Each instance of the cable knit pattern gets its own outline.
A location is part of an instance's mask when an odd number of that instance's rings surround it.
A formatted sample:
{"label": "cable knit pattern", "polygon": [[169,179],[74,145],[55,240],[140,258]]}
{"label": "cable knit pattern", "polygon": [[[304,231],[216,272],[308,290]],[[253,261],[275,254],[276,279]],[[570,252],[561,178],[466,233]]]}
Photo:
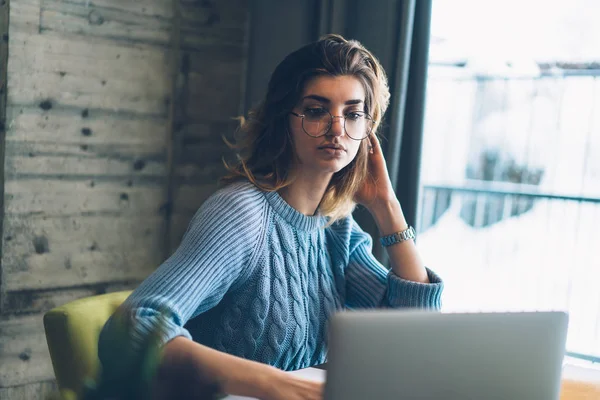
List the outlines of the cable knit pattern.
{"label": "cable knit pattern", "polygon": [[349,217],[326,227],[326,219],[321,216],[305,216],[290,206],[275,192],[262,192],[248,182],[240,182],[219,190],[204,203],[192,220],[181,244],[174,254],[137,288],[121,307],[135,321],[128,338],[118,337],[124,333],[109,319],[101,334],[99,344],[99,358],[108,374],[120,360],[110,349],[112,340],[129,339],[134,349],[151,332],[159,332],[163,344],[177,336],[185,336],[215,349],[275,366],[285,370],[294,370],[325,362],[327,345],[326,322],[331,313],[343,307],[402,307],[439,308],[442,285],[440,278],[428,269],[430,284],[415,283],[401,279],[383,267],[371,254],[372,239]]}

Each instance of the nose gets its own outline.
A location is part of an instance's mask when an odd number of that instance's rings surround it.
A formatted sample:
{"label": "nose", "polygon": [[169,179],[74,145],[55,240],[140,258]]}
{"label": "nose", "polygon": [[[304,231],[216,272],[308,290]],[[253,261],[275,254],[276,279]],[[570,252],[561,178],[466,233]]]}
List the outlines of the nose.
{"label": "nose", "polygon": [[332,121],[331,129],[329,130],[328,134],[332,136],[343,136],[345,132],[344,131],[344,117],[342,116],[333,116]]}

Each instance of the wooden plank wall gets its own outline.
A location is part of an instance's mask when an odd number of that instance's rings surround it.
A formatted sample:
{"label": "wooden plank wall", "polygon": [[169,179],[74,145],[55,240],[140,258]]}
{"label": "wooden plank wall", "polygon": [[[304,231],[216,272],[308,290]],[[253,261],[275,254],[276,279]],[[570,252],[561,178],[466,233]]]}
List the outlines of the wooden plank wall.
{"label": "wooden plank wall", "polygon": [[[45,341],[41,317],[48,309],[80,297],[133,287],[161,263],[178,244],[191,216],[216,186],[217,178],[224,172],[220,160],[225,151],[220,135],[230,133],[235,125],[232,119],[240,113],[245,65],[248,7],[245,0],[200,1],[196,0],[71,0],[11,0],[6,115],[3,224],[0,293],[0,399],[30,398],[28,393],[52,390],[54,377]],[[177,36],[179,46],[172,45]]]}
{"label": "wooden plank wall", "polygon": [[[4,176],[4,155],[6,127],[7,73],[8,56],[9,26],[9,0],[0,0],[0,177]],[[4,208],[4,179],[0,178],[0,305],[2,301],[2,270],[1,266],[2,248],[2,241],[1,237],[3,230]]]}
{"label": "wooden plank wall", "polygon": [[[231,134],[237,125],[235,118],[242,113],[242,89],[245,85],[244,76],[246,61],[249,4],[243,0],[221,0],[206,8],[198,7],[194,0],[180,0],[182,36],[179,82],[183,89],[176,92],[178,96],[173,128],[174,160],[171,182],[173,186],[169,211],[172,213],[167,246],[170,253],[178,245],[190,219],[200,205],[217,187],[218,178],[224,174],[222,158],[227,150],[221,136]],[[197,19],[204,22],[198,25]]]}

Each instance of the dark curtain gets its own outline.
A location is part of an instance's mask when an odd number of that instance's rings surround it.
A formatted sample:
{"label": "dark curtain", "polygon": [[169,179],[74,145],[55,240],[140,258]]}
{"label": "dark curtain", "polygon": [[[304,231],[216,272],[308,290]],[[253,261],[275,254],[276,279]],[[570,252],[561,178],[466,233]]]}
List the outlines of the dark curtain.
{"label": "dark curtain", "polygon": [[[246,110],[262,98],[270,75],[277,64],[286,54],[326,33],[338,33],[349,39],[359,40],[380,60],[388,76],[391,94],[391,102],[382,125],[382,143],[391,178],[409,224],[416,226],[419,194],[419,173],[422,141],[431,11],[431,0],[381,0],[374,3],[356,0],[309,0],[294,2],[283,2],[276,0],[253,0],[250,7],[249,47],[245,104]],[[387,258],[377,239],[379,235],[375,223],[366,210],[359,208],[355,211],[355,217],[361,226],[374,237],[374,254],[386,265]]]}

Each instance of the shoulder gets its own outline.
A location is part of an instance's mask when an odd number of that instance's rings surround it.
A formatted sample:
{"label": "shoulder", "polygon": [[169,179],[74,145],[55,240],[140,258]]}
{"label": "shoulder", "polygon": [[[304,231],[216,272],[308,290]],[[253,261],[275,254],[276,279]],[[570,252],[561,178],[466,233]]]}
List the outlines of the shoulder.
{"label": "shoulder", "polygon": [[243,234],[238,230],[243,227],[243,231],[250,234],[256,234],[265,224],[266,210],[267,212],[266,201],[263,192],[249,182],[237,182],[229,185],[216,191],[205,201],[195,214],[190,223],[189,230],[219,230],[236,231],[241,234]]}
{"label": "shoulder", "polygon": [[264,209],[266,204],[264,193],[251,183],[246,181],[231,184],[218,190],[207,199],[197,212],[200,214],[209,210],[223,216],[229,215],[233,218],[254,214]]}

